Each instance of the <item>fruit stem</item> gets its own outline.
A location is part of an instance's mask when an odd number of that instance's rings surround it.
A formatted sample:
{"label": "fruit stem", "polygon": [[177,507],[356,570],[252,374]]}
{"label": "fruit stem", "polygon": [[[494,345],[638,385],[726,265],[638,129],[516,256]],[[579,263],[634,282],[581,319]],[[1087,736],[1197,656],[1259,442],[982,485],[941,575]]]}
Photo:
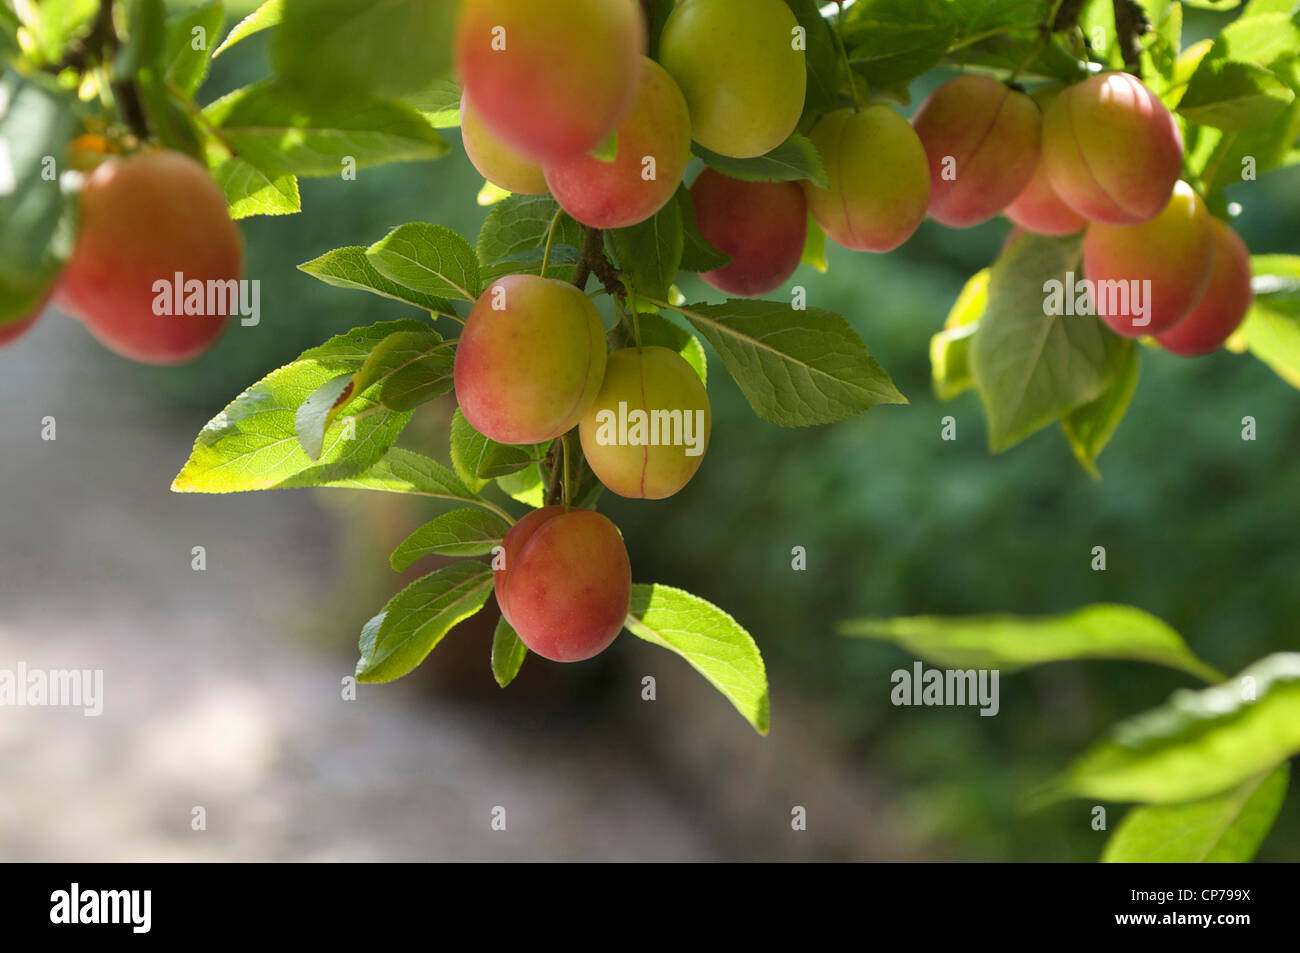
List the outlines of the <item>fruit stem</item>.
{"label": "fruit stem", "polygon": [[563,498],[566,511],[570,508],[572,497],[572,491],[570,467],[571,451],[571,441],[572,431],[562,435],[563,455]]}
{"label": "fruit stem", "polygon": [[853,72],[842,37],[843,17],[843,6],[837,6],[836,21],[831,31],[834,38],[838,54],[844,66],[849,83],[853,109],[855,113],[860,111],[861,105],[859,98],[857,80]]}
{"label": "fruit stem", "polygon": [[540,271],[540,277],[545,277],[549,264],[553,241],[563,212],[564,211],[558,207],[548,230],[544,251],[544,255]]}

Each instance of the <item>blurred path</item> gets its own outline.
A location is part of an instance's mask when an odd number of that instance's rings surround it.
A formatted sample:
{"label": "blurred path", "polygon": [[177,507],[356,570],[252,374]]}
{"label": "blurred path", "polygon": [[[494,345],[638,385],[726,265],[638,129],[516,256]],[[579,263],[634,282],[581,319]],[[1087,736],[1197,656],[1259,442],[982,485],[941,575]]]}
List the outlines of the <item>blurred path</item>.
{"label": "blurred path", "polygon": [[[899,856],[878,818],[885,812],[835,743],[825,713],[776,691],[774,736],[761,740],[685,662],[628,637],[603,668],[525,670],[512,692],[480,702],[453,701],[486,680],[485,643],[443,646],[437,670],[388,686],[361,686],[354,702],[341,699],[341,679],[353,669],[356,631],[367,614],[347,599],[368,584],[344,559],[340,536],[350,527],[393,521],[375,497],[345,520],[305,491],[216,497],[173,495],[167,488],[212,408],[167,412],[164,399],[143,392],[134,367],[103,353],[72,320],[52,312],[18,345],[0,356],[0,669],[103,669],[105,709],[97,718],[72,709],[0,707],[0,860],[558,860],[870,859]],[[651,705],[638,698],[643,674],[656,675],[660,698]],[[796,804],[808,810],[808,831],[790,830]],[[45,416],[56,418],[57,441],[39,438]],[[207,570],[190,568],[194,546],[206,547]],[[490,829],[496,806],[506,807],[506,831]],[[206,813],[206,831],[190,829],[195,806]]]}
{"label": "blurred path", "polygon": [[[63,708],[0,708],[0,860],[43,860],[711,858],[716,853],[691,820],[662,796],[644,768],[599,736],[550,739],[472,709],[420,699],[418,683],[360,688],[357,702],[342,701],[340,681],[352,665],[350,642],[329,656],[289,635],[303,627],[295,615],[327,612],[334,575],[331,518],[304,492],[216,497],[176,496],[166,490],[206,415],[180,415],[170,421],[126,379],[132,368],[102,354],[73,321],[50,312],[20,345],[0,356],[4,405],[0,420],[0,667],[103,668],[105,711],[97,718]],[[491,809],[507,806],[507,831],[490,830]],[[191,570],[191,548],[206,546],[208,570]],[[57,441],[40,440],[41,417],[57,420]],[[191,831],[191,808],[206,809],[207,831]]]}

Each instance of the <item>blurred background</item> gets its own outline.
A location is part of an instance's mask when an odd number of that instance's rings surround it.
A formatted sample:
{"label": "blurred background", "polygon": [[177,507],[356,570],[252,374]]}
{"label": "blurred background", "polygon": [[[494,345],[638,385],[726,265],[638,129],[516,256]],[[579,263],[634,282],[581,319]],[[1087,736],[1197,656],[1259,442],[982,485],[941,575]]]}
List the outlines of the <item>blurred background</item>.
{"label": "blurred background", "polygon": [[[810,304],[844,313],[909,400],[824,429],[784,430],[758,420],[717,361],[710,379],[715,431],[705,466],[685,492],[658,504],[604,497],[601,508],[624,529],[637,579],[681,586],[732,612],[762,646],[772,686],[772,736],[763,740],[684,662],[625,634],[599,661],[569,668],[531,658],[509,690],[496,688],[488,664],[495,607],[455,630],[412,677],[342,698],[362,623],[414,576],[387,567],[390,549],[440,508],[381,494],[301,490],[225,497],[175,496],[167,490],[202,425],[249,383],[335,332],[412,313],[394,302],[321,284],[295,267],[335,246],[370,243],[405,221],[439,221],[473,238],[486,211],[474,202],[481,182],[457,148],[443,161],[366,170],[354,181],[304,181],[302,215],[244,221],[249,277],[262,280],[263,324],[231,331],[197,364],[167,371],[134,366],[102,350],[76,322],[52,311],[1,358],[0,668],[103,668],[106,706],[98,719],[73,710],[6,708],[0,716],[0,858],[8,860],[376,860],[625,859],[1096,860],[1107,834],[1091,830],[1090,804],[1075,801],[1029,815],[1020,799],[1119,718],[1159,703],[1188,680],[1152,665],[1058,664],[1002,680],[1002,712],[891,707],[889,673],[913,660],[895,647],[835,637],[835,622],[868,615],[1062,612],[1095,601],[1131,603],[1168,620],[1208,662],[1230,673],[1269,651],[1297,648],[1300,396],[1255,359],[1223,353],[1193,362],[1149,351],[1135,402],[1090,480],[1052,429],[997,457],[988,455],[976,396],[941,406],[930,393],[928,344],[966,278],[997,255],[1005,221],[958,233],[928,224],[899,252],[877,257],[831,249],[826,275],[802,266],[792,283],[807,286]],[[1254,253],[1300,253],[1300,169],[1237,187],[1241,230]],[[266,73],[266,33],[221,56],[203,92],[205,102]],[[450,398],[420,409],[401,442],[445,460]],[[1300,860],[1300,795],[1293,790],[1260,859]],[[689,301],[719,297],[694,280],[682,287]],[[958,441],[940,441],[941,417],[956,416]],[[1108,571],[1090,571],[1091,549],[1106,546]],[[657,677],[658,701],[641,701],[643,676]],[[1255,443],[1239,437],[1244,415],[1259,421]],[[807,571],[791,570],[791,547],[807,548]],[[191,570],[192,547],[206,547],[207,571]],[[791,831],[793,807],[807,809],[808,830]],[[56,418],[57,441],[39,438],[44,417]],[[506,808],[507,830],[489,828],[496,806]],[[228,26],[255,4],[228,3]],[[1198,15],[1191,30],[1211,33],[1219,21]],[[192,830],[193,808],[204,808],[207,830]]]}

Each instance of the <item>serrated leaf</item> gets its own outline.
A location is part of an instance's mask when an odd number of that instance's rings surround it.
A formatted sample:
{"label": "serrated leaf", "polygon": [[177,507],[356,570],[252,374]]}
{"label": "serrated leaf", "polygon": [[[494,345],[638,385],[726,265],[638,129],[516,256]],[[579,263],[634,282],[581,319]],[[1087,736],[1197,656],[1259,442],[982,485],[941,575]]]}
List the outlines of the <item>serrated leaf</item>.
{"label": "serrated leaf", "polygon": [[494,634],[491,658],[491,664],[494,677],[501,688],[506,687],[517,675],[529,651],[503,616],[498,622]]}
{"label": "serrated leaf", "polygon": [[478,504],[480,499],[452,471],[432,459],[399,447],[391,447],[378,462],[360,474],[319,484],[324,487],[347,489],[362,489],[418,495],[442,499]]}
{"label": "serrated leaf", "polygon": [[959,668],[996,668],[1012,672],[1043,663],[1087,659],[1124,659],[1162,665],[1211,681],[1219,680],[1222,675],[1196,657],[1176,632],[1154,616],[1131,606],[1100,604],[1057,616],[982,615],[963,617],[926,616],[855,620],[839,624],[840,635],[892,642],[939,666]]}
{"label": "serrated leaf", "polygon": [[1076,458],[1088,473],[1096,479],[1101,479],[1095,461],[1108,442],[1126,413],[1135,393],[1138,382],[1140,365],[1140,351],[1134,343],[1126,340],[1126,353],[1115,379],[1098,398],[1071,411],[1062,421],[1062,428]]}
{"label": "serrated leaf", "polygon": [[482,291],[477,258],[473,247],[454,231],[443,226],[426,223],[410,223],[398,227],[366,250],[366,258],[379,273],[390,280],[421,295],[475,301]]}
{"label": "serrated leaf", "polygon": [[349,367],[357,369],[367,361],[375,347],[395,333],[422,331],[428,327],[424,322],[413,319],[380,322],[336,335],[300,355],[299,360],[315,360],[334,366]]}
{"label": "serrated leaf", "polygon": [[971,343],[970,359],[973,378],[987,417],[990,451],[999,453],[1036,431],[1063,418],[1070,411],[1097,398],[1116,377],[1125,351],[1123,341],[1094,316],[1046,314],[1047,282],[1056,281],[1068,288],[1069,275],[1080,272],[1081,238],[1055,239],[1027,236],[1012,243],[993,265],[989,283],[988,303]]}
{"label": "serrated leaf", "polygon": [[605,237],[625,277],[637,294],[666,299],[679,269],[683,253],[683,233],[680,207],[676,201],[669,201],[661,210],[649,219],[631,227],[606,231]]}
{"label": "serrated leaf", "polygon": [[1108,863],[1245,863],[1252,860],[1274,822],[1285,798],[1289,776],[1289,766],[1284,763],[1268,773],[1255,777],[1224,793],[1189,803],[1136,807],[1128,813],[1107,842],[1101,860]]}
{"label": "serrated leaf", "polygon": [[634,584],[626,626],[634,635],[680,655],[726,697],[759,734],[767,735],[770,722],[770,705],[765,667],[759,650],[751,636],[726,612],[698,597],[678,589],[661,585]]}
{"label": "serrated leaf", "polygon": [[[544,246],[552,223],[558,211],[558,206],[550,196],[512,195],[494,206],[487,216],[478,236],[477,247],[478,259],[484,264],[501,261]],[[556,245],[568,245],[576,251],[583,243],[582,227],[566,215],[561,215],[553,244],[553,255]]]}
{"label": "serrated leaf", "polygon": [[756,413],[765,420],[784,426],[806,426],[833,422],[883,404],[907,403],[842,316],[822,309],[797,310],[773,302],[731,300],[719,305],[696,304],[677,309],[716,350]]}
{"label": "serrated leaf", "polygon": [[1182,802],[1217,795],[1275,767],[1300,751],[1300,653],[1281,653],[1264,658],[1226,682],[1203,691],[1177,691],[1165,705],[1120,723],[1102,740],[1074,761],[1064,774],[1040,793],[1040,800],[1079,797],[1164,804]]}
{"label": "serrated leaf", "polygon": [[388,603],[382,613],[383,618],[369,642],[363,638],[355,674],[362,683],[388,682],[407,674],[422,662],[450,629],[482,608],[493,588],[493,571],[482,563],[466,561],[457,563],[430,574],[410,585]]}
{"label": "serrated leaf", "polygon": [[1267,124],[1279,116],[1295,98],[1295,93],[1267,69],[1253,64],[1230,61],[1216,61],[1206,58],[1198,68],[1178,105],[1177,112],[1185,118],[1199,124],[1229,131],[1245,130]]}
{"label": "serrated leaf", "polygon": [[809,180],[821,188],[829,188],[829,183],[823,162],[816,148],[807,137],[794,135],[769,153],[755,158],[739,159],[713,153],[697,143],[692,144],[693,152],[709,166],[733,178],[747,181],[770,182]]}
{"label": "serrated leaf", "polygon": [[166,46],[163,75],[164,80],[184,95],[192,97],[201,86],[208,73],[211,58],[212,42],[223,22],[223,7],[220,0],[211,1],[169,19],[166,28]]}
{"label": "serrated leaf", "polygon": [[214,59],[227,49],[247,37],[279,24],[283,16],[284,0],[267,0],[234,27],[223,41],[213,52]]}
{"label": "serrated leaf", "polygon": [[[175,492],[222,493],[319,485],[364,471],[381,458],[400,433],[411,415],[387,409],[368,393],[352,393],[324,433],[319,459],[313,460],[298,441],[297,410],[314,394],[339,375],[341,359],[331,354],[326,345],[305,353],[299,359],[270,373],[236,398],[200,431],[191,455],[171,486]],[[365,337],[365,329],[358,329],[348,334]]]}
{"label": "serrated leaf", "polygon": [[233,157],[221,162],[213,172],[213,176],[225,196],[231,217],[237,220],[257,215],[279,215],[294,214],[302,210],[297,177],[286,173],[272,179],[241,158]]}
{"label": "serrated leaf", "polygon": [[453,313],[451,304],[444,298],[426,294],[404,287],[380,274],[367,257],[365,246],[348,246],[327,252],[317,258],[297,266],[301,270],[332,286],[366,291],[409,304],[434,313]]}
{"label": "serrated leaf", "polygon": [[390,558],[391,567],[397,571],[403,571],[416,561],[430,555],[457,557],[471,557],[485,555],[502,542],[510,527],[503,519],[483,509],[463,508],[444,513],[414,531],[395,549]]}
{"label": "serrated leaf", "polygon": [[389,162],[436,159],[448,151],[449,146],[416,110],[400,102],[355,98],[309,103],[285,87],[270,80],[239,89],[207,106],[202,114],[238,154],[269,177],[291,174],[302,176],[337,176],[353,165],[360,170]]}
{"label": "serrated leaf", "polygon": [[453,385],[452,377],[454,354],[454,342],[443,340],[440,335],[428,328],[392,334],[376,347],[364,365],[357,371],[353,383],[356,392],[371,394],[392,411],[409,411],[450,391]]}

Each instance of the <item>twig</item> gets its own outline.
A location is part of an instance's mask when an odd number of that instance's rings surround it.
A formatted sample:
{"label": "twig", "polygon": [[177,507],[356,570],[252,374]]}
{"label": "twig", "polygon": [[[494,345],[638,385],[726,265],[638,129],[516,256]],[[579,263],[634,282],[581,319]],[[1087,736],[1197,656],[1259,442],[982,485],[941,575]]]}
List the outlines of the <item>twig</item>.
{"label": "twig", "polygon": [[1130,73],[1141,77],[1141,49],[1140,37],[1149,32],[1152,26],[1144,10],[1136,0],[1113,0],[1117,36],[1125,66]]}

